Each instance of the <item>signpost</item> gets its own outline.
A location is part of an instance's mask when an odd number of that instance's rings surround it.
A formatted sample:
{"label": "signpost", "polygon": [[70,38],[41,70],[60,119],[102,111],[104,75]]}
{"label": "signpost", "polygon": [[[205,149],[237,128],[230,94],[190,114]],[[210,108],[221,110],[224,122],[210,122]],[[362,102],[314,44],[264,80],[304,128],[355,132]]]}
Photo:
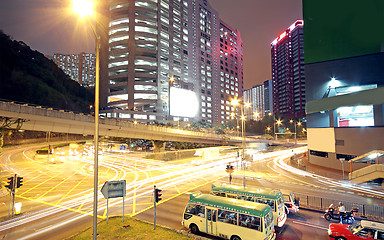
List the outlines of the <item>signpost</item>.
{"label": "signpost", "polygon": [[126,192],[126,180],[121,180],[117,181],[109,181],[105,182],[101,190],[101,191],[103,195],[107,200],[107,224],[108,222],[108,202],[109,198],[114,198],[123,197],[123,223],[124,221],[124,203]]}
{"label": "signpost", "polygon": [[161,193],[162,191],[163,190],[156,188],[156,185],[154,185],[154,231],[156,228],[156,203],[157,203],[162,200],[161,196],[163,195]]}

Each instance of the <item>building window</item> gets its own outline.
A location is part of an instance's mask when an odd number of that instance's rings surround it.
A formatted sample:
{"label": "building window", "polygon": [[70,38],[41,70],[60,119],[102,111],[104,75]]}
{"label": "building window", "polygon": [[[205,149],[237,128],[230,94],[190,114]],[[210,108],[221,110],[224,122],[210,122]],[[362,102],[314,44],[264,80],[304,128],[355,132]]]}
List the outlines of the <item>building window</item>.
{"label": "building window", "polygon": [[316,151],[314,150],[310,150],[310,155],[321,157],[328,158],[328,153],[326,152]]}
{"label": "building window", "polygon": [[340,127],[355,127],[374,126],[374,124],[373,105],[358,105],[360,106],[345,107],[341,107],[337,109],[337,126]]}

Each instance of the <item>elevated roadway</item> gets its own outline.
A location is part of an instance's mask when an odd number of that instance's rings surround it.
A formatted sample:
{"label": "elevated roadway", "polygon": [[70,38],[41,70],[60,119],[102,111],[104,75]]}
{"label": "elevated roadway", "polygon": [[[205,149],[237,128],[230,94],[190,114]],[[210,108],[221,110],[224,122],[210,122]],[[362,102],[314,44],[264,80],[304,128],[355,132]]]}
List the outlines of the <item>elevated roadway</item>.
{"label": "elevated roadway", "polygon": [[[24,119],[21,129],[25,130],[55,132],[88,135],[94,135],[94,116],[60,110],[55,110],[51,108],[45,108],[33,106],[26,104],[22,105],[17,103],[0,101],[0,116],[15,119]],[[151,125],[139,124],[117,119],[100,118],[99,123],[99,130],[100,136],[120,137],[129,138],[136,138],[165,141],[172,141],[191,142],[211,144],[241,144],[241,138],[232,136],[212,134]]]}

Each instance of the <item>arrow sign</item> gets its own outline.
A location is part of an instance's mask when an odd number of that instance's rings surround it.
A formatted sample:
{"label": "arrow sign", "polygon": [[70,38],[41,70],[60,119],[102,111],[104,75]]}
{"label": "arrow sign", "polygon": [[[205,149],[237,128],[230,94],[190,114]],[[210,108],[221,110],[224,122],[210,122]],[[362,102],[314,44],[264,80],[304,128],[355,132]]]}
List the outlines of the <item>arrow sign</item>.
{"label": "arrow sign", "polygon": [[106,199],[112,198],[125,197],[126,193],[126,180],[120,180],[118,181],[109,181],[105,182],[101,190],[101,191],[103,195]]}

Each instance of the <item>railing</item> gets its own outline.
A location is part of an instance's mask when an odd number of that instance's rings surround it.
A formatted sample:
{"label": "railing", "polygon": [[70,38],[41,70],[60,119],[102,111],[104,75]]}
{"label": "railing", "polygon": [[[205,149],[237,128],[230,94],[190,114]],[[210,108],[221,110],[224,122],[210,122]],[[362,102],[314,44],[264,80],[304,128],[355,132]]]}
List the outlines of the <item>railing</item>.
{"label": "railing", "polygon": [[381,206],[376,204],[368,204],[356,203],[342,200],[315,196],[302,194],[298,193],[295,193],[296,197],[300,198],[300,208],[306,208],[314,210],[325,211],[332,203],[337,207],[339,202],[343,202],[346,210],[349,211],[353,208],[358,208],[359,212],[355,214],[357,218],[367,219],[371,220],[380,221],[384,221],[384,205]]}
{"label": "railing", "polygon": [[365,177],[369,179],[370,181],[369,177],[375,177],[373,176],[369,176],[369,175],[377,173],[377,176],[383,176],[384,170],[384,165],[380,164],[372,164],[372,165],[356,170],[350,173],[349,174],[349,179],[352,180],[358,178]]}

